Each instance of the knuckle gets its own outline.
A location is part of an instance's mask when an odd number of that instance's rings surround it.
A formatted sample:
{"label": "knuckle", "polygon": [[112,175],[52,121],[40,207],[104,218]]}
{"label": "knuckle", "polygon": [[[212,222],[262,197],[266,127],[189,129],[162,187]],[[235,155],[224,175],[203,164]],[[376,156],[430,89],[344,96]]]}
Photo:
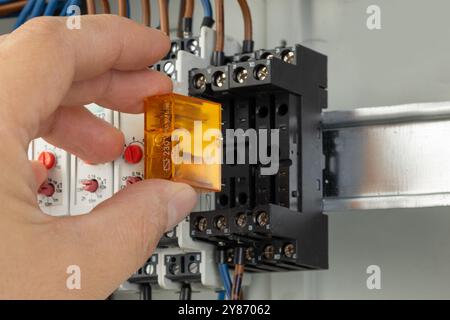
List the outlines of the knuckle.
{"label": "knuckle", "polygon": [[34,36],[52,37],[56,34],[58,34],[66,27],[62,20],[54,17],[39,17],[30,20],[25,23],[21,28],[22,30],[30,33]]}

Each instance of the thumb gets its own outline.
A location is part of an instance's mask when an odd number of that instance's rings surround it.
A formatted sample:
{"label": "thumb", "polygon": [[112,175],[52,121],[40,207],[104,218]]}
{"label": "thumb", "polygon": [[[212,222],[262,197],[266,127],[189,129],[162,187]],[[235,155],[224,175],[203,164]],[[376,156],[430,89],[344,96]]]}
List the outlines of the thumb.
{"label": "thumb", "polygon": [[171,229],[183,219],[195,206],[197,195],[195,191],[188,185],[162,180],[146,180],[130,186],[98,206],[88,215],[68,218],[65,222],[70,234],[77,238],[72,241],[65,236],[70,245],[71,259],[79,266],[83,273],[82,296],[86,297],[105,298],[112,292],[132,274],[142,266],[152,253],[163,233]]}

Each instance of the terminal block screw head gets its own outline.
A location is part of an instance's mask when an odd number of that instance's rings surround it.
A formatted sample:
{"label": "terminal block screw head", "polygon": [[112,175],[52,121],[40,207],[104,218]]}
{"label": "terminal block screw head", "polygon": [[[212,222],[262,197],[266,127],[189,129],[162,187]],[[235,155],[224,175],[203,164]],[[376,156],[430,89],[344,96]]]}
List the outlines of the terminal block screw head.
{"label": "terminal block screw head", "polygon": [[193,274],[197,274],[199,271],[199,264],[195,262],[193,262],[189,264],[188,267],[189,272]]}
{"label": "terminal block screw head", "polygon": [[292,244],[287,244],[286,246],[285,244],[283,251],[286,257],[290,258],[294,258],[293,257],[295,253],[295,246]]}
{"label": "terminal block screw head", "polygon": [[249,261],[253,259],[254,257],[254,249],[251,247],[250,247],[246,249],[245,253],[245,257],[247,261]]}
{"label": "terminal block screw head", "polygon": [[257,224],[262,227],[266,226],[269,222],[269,216],[267,212],[263,211],[259,212],[256,218]]}
{"label": "terminal block screw head", "polygon": [[165,235],[166,237],[171,239],[175,237],[175,230],[172,230],[165,233]]}
{"label": "terminal block screw head", "polygon": [[190,53],[194,53],[192,54],[198,53],[198,47],[199,45],[197,40],[190,40],[187,45],[187,47]]}
{"label": "terminal block screw head", "polygon": [[266,65],[261,65],[257,67],[255,71],[255,77],[256,79],[261,81],[265,80],[268,76],[269,75],[269,71]]}
{"label": "terminal block screw head", "polygon": [[227,76],[226,75],[224,72],[220,71],[219,71],[215,73],[213,77],[213,82],[215,86],[219,87],[223,87],[226,81]]}
{"label": "terminal block screw head", "polygon": [[242,84],[247,80],[248,76],[248,72],[245,68],[239,67],[241,68],[237,68],[234,74],[235,76],[235,81],[241,84]]}
{"label": "terminal block screw head", "polygon": [[154,266],[150,264],[149,264],[145,266],[145,270],[144,271],[146,275],[150,275],[153,274],[154,270]]}
{"label": "terminal block screw head", "polygon": [[196,223],[196,229],[201,232],[204,232],[207,228],[207,219],[203,217],[199,217]]}
{"label": "terminal block screw head", "polygon": [[288,50],[283,53],[282,56],[283,61],[287,63],[292,64],[294,63],[295,55],[293,51]]}
{"label": "terminal block screw head", "polygon": [[264,249],[263,254],[264,258],[268,260],[272,260],[274,258],[275,250],[274,246],[272,245],[267,245]]}
{"label": "terminal block screw head", "polygon": [[215,225],[218,230],[222,231],[226,228],[227,224],[226,218],[223,216],[218,216],[215,221]]}
{"label": "terminal block screw head", "polygon": [[236,224],[240,227],[242,228],[246,226],[247,224],[247,215],[244,213],[239,213],[236,218]]}
{"label": "terminal block screw head", "polygon": [[194,76],[193,81],[194,88],[200,90],[200,89],[204,89],[206,85],[206,77],[202,74],[198,74]]}
{"label": "terminal block screw head", "polygon": [[176,275],[180,274],[180,272],[181,270],[179,265],[175,263],[169,266],[169,271],[172,275]]}
{"label": "terminal block screw head", "polygon": [[164,73],[165,73],[169,76],[173,76],[173,75],[175,71],[175,66],[173,62],[170,61],[165,63],[163,69]]}

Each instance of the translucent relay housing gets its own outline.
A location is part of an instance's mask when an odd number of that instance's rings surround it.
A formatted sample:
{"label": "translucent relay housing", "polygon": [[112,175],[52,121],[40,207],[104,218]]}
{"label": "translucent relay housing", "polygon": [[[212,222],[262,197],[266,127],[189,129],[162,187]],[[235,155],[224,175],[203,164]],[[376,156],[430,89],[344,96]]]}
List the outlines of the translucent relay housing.
{"label": "translucent relay housing", "polygon": [[145,179],[168,179],[189,184],[197,189],[220,192],[221,187],[222,136],[221,131],[221,105],[210,101],[174,94],[169,94],[146,98],[144,102],[145,106]]}

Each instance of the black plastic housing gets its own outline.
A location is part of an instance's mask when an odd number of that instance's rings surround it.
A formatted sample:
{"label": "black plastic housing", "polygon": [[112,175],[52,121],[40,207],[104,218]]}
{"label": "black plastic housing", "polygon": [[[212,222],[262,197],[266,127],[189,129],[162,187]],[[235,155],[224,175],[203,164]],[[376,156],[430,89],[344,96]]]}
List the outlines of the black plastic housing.
{"label": "black plastic housing", "polygon": [[[224,66],[192,70],[190,74],[190,94],[222,103],[223,134],[228,129],[279,129],[279,147],[280,169],[275,175],[265,176],[260,174],[262,166],[257,164],[222,165],[222,191],[216,194],[216,211],[191,214],[191,236],[196,239],[231,248],[244,244],[254,253],[248,264],[254,270],[269,271],[277,271],[297,269],[324,269],[328,267],[328,218],[322,213],[323,183],[322,178],[324,163],[321,123],[321,110],[327,107],[327,57],[305,47],[298,45],[290,48],[279,48],[235,56],[232,61]],[[247,214],[249,223],[244,229],[236,226],[236,214]],[[263,259],[260,252],[269,245],[273,245],[275,254],[271,259]],[[257,215],[262,209],[267,215],[270,222],[262,227],[257,222]],[[194,78],[203,75],[207,84],[199,88],[194,87]],[[206,218],[208,229],[198,230],[198,218]],[[223,72],[221,86],[216,86],[215,75]],[[220,230],[214,225],[220,216],[222,225]],[[227,227],[223,229],[223,217],[228,221]],[[282,253],[287,244],[287,255]],[[246,155],[249,150],[246,144]]]}

